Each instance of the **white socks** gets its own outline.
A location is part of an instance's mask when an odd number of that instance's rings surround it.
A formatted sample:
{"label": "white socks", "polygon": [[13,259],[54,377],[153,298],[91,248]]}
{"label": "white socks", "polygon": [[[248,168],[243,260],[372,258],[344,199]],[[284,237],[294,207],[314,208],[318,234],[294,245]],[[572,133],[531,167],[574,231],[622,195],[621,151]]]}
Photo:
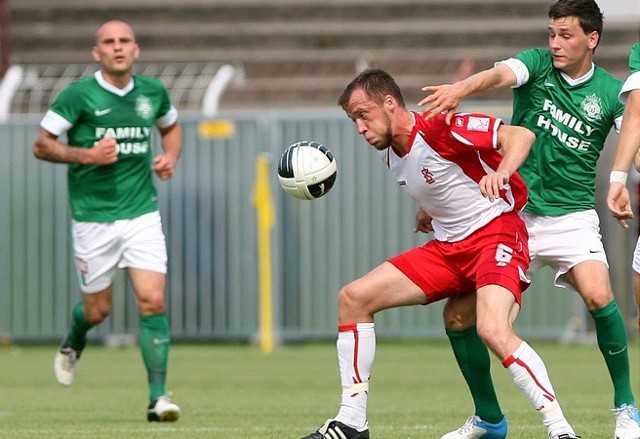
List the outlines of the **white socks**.
{"label": "white socks", "polygon": [[338,358],[342,389],[342,395],[340,409],[335,419],[357,429],[365,427],[367,423],[367,417],[366,410],[367,406],[369,382],[376,349],[376,341],[374,323],[360,323],[356,324],[340,325],[337,343]]}
{"label": "white socks", "polygon": [[513,354],[504,361],[503,364],[511,374],[514,381],[541,415],[543,419],[543,422],[549,431],[554,430],[559,427],[570,427],[555,396],[555,393],[549,378],[546,368],[542,359],[527,343],[523,341]]}

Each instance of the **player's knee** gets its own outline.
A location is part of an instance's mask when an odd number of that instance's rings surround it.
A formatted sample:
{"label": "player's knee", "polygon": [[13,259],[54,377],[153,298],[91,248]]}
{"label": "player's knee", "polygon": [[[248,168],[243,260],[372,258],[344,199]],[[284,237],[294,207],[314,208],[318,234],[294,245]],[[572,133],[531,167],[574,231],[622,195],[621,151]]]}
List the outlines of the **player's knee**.
{"label": "player's knee", "polygon": [[105,305],[100,306],[95,306],[85,307],[84,311],[85,315],[85,319],[93,326],[98,324],[105,320],[110,313],[110,307]]}
{"label": "player's knee", "polygon": [[593,290],[587,291],[582,291],[582,296],[586,306],[590,310],[601,309],[608,305],[614,298],[613,293],[607,289],[602,290],[594,291]]}
{"label": "player's knee", "polygon": [[477,332],[479,336],[489,348],[495,352],[499,352],[502,351],[509,341],[512,334],[512,331],[502,325],[498,325],[493,322],[483,322],[479,321],[477,325]]}
{"label": "player's knee", "polygon": [[376,312],[374,300],[367,297],[367,291],[359,286],[356,282],[352,282],[341,289],[339,293],[338,303],[339,309],[339,316],[341,321],[346,322],[361,321],[372,317]]}
{"label": "player's knee", "polygon": [[443,319],[445,328],[452,330],[463,330],[475,324],[475,309],[460,306],[460,303],[453,298],[447,301],[443,309]]}
{"label": "player's knee", "polygon": [[359,291],[353,284],[348,284],[341,289],[339,293],[339,297],[338,302],[340,309],[345,311],[352,310],[359,308],[361,301]]}
{"label": "player's knee", "polygon": [[165,302],[163,293],[159,293],[155,294],[146,295],[143,299],[139,299],[139,307],[141,314],[146,315],[153,315],[160,314],[165,312]]}

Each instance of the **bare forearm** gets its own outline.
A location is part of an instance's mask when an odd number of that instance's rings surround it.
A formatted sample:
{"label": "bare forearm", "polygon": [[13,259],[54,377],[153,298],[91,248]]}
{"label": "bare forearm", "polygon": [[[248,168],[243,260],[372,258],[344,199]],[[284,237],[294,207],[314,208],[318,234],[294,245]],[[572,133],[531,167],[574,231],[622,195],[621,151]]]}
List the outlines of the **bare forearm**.
{"label": "bare forearm", "polygon": [[48,133],[41,130],[36,139],[33,146],[33,153],[36,158],[47,161],[57,163],[72,163],[89,164],[91,161],[91,154],[89,149],[85,148],[70,146],[62,143]]}
{"label": "bare forearm", "polygon": [[162,136],[162,144],[165,154],[175,163],[177,163],[180,157],[183,145],[183,138],[181,125],[177,123],[169,128],[161,132]]}
{"label": "bare forearm", "polygon": [[504,156],[497,170],[499,172],[503,172],[509,176],[513,175],[526,159],[536,138],[532,132],[525,128],[514,126],[501,126],[499,133],[499,139],[503,152]]}
{"label": "bare forearm", "polygon": [[475,74],[465,79],[450,85],[446,84],[437,86],[427,86],[421,89],[430,94],[419,102],[419,106],[425,106],[424,111],[428,119],[434,117],[443,112],[447,112],[447,123],[450,123],[452,116],[456,109],[465,98],[471,95],[482,93],[507,86],[511,86],[517,84],[517,77],[510,67],[504,64],[498,64],[494,67]]}
{"label": "bare forearm", "polygon": [[482,94],[486,92],[514,85],[516,83],[516,79],[515,75],[510,68],[503,64],[498,64],[493,68],[482,71],[467,78],[459,82],[460,87],[463,92],[464,96],[468,96],[478,94]]}

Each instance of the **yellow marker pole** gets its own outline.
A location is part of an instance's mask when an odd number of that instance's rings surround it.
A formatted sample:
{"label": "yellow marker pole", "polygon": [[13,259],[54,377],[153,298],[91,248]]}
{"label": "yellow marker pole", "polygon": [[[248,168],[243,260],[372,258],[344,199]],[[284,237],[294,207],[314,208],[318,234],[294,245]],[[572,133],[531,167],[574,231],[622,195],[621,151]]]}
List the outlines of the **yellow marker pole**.
{"label": "yellow marker pole", "polygon": [[259,281],[260,323],[260,347],[263,353],[273,352],[274,344],[272,277],[271,248],[271,231],[275,222],[275,215],[269,181],[269,162],[268,155],[264,154],[257,158],[255,166],[255,184],[253,196],[253,203],[256,209],[257,215]]}

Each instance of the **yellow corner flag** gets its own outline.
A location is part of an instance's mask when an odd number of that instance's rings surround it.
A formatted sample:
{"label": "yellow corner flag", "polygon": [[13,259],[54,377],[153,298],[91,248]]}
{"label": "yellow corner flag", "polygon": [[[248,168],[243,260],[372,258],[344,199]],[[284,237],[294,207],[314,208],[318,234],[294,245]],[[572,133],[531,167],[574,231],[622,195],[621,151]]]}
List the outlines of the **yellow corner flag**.
{"label": "yellow corner flag", "polygon": [[264,154],[256,159],[255,172],[255,185],[253,195],[253,202],[257,215],[257,226],[258,248],[260,316],[260,347],[263,353],[269,353],[273,351],[274,343],[272,277],[271,248],[271,230],[275,223],[275,215],[272,196],[269,181],[269,158]]}

